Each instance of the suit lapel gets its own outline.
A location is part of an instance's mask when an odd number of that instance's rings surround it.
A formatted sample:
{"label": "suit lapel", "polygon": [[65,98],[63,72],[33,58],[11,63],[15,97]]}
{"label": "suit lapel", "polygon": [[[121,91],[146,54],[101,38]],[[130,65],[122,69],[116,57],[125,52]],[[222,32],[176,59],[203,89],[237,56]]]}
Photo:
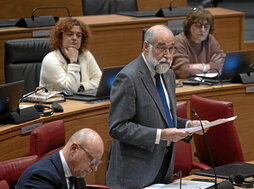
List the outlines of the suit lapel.
{"label": "suit lapel", "polygon": [[143,84],[147,90],[151,97],[153,99],[157,106],[165,122],[166,123],[167,123],[167,119],[165,113],[161,100],[158,93],[154,82],[149,70],[142,57],[143,56],[139,56],[139,61],[137,62],[141,63],[139,65],[140,77],[143,83]]}

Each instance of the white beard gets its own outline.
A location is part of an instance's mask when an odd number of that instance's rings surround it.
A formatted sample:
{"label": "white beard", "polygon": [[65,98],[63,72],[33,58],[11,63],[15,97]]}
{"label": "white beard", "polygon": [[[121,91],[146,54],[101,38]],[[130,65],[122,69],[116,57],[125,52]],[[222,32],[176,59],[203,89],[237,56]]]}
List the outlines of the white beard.
{"label": "white beard", "polygon": [[[170,69],[172,62],[172,60],[171,59],[161,58],[160,60],[156,60],[153,55],[152,52],[152,47],[150,47],[149,50],[148,54],[147,61],[155,71],[156,73],[161,74],[165,73]],[[164,63],[161,63],[162,62]]]}

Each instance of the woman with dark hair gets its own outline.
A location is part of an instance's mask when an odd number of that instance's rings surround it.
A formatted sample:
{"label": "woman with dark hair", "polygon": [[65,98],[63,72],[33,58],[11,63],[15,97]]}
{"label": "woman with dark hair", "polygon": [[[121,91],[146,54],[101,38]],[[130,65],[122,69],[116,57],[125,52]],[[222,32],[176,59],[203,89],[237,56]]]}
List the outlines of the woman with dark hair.
{"label": "woman with dark hair", "polygon": [[40,79],[40,86],[44,86],[50,90],[54,90],[58,91],[67,90],[74,92],[93,89],[97,88],[101,77],[101,71],[95,59],[88,49],[87,50],[88,43],[91,37],[91,33],[89,27],[85,24],[81,22],[76,19],[70,18],[66,18],[59,21],[52,30],[50,38],[50,48],[52,51],[45,56],[43,60],[42,65]]}
{"label": "woman with dark hair", "polygon": [[175,41],[176,53],[175,51],[172,67],[176,74],[177,78],[186,78],[193,75],[200,73],[205,73],[210,70],[214,72],[221,69],[225,59],[225,55],[221,49],[219,44],[215,38],[212,34],[214,27],[214,19],[209,11],[201,8],[197,8],[187,16],[183,23],[183,30],[185,31],[179,34],[175,37]]}

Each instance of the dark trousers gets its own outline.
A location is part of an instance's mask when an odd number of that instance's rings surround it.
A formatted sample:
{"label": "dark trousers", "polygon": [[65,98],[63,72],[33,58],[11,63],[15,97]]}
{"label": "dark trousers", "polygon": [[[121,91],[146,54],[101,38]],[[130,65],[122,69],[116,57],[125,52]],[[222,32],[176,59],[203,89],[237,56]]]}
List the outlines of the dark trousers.
{"label": "dark trousers", "polygon": [[169,146],[165,148],[166,152],[164,156],[162,164],[158,173],[154,182],[155,183],[161,183],[167,184],[171,181],[169,181],[166,183],[165,183],[164,178],[165,177],[169,167],[171,161],[172,151],[172,146]]}

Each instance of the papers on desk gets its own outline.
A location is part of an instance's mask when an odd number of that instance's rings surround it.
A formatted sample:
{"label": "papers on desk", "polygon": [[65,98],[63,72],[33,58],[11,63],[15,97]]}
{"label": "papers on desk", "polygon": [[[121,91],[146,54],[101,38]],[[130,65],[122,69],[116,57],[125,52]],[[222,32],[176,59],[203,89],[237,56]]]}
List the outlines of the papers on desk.
{"label": "papers on desk", "polygon": [[[209,188],[209,187],[214,185],[214,183],[208,182],[193,181],[187,180],[182,180],[182,183],[181,188],[184,189],[204,189]],[[148,187],[144,188],[145,189],[179,189],[180,187],[180,180],[179,180],[169,184],[154,184]]]}
{"label": "papers on desk", "polygon": [[214,78],[218,76],[218,73],[203,73],[199,74],[195,74],[195,76],[200,77],[210,78]]}
{"label": "papers on desk", "polygon": [[[208,123],[208,124],[203,125],[204,129],[207,128],[218,125],[224,123],[235,120],[237,116],[233,116],[235,117],[225,118],[219,119]],[[192,133],[202,130],[202,127],[200,126],[197,127],[185,128],[180,129],[180,130],[190,132],[188,133]]]}

